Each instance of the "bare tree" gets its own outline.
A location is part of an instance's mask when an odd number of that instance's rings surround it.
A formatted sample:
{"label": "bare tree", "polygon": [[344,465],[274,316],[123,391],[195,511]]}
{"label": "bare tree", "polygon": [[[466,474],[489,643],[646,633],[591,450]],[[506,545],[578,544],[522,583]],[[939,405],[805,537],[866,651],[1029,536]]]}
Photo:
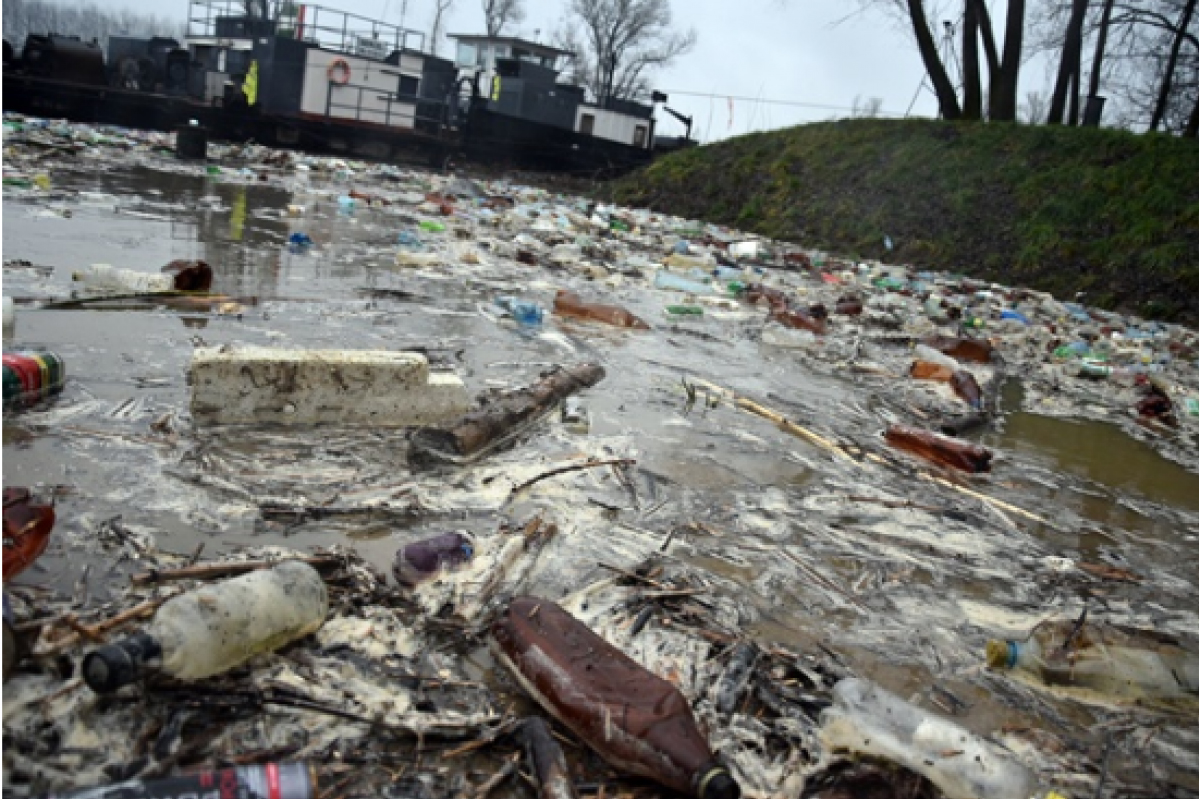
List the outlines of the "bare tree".
{"label": "bare tree", "polygon": [[1025,95],[1025,99],[1022,116],[1024,122],[1031,125],[1043,124],[1047,118],[1048,100],[1045,95],[1038,91],[1030,91]]}
{"label": "bare tree", "polygon": [[577,73],[581,82],[589,88],[599,103],[603,104],[612,99],[627,99],[648,94],[648,73],[670,63],[693,48],[696,41],[694,28],[680,33],[671,28],[671,10],[669,0],[571,0],[570,10],[579,23],[581,47],[577,50]]}
{"label": "bare tree", "polygon": [[1051,124],[1062,124],[1068,101],[1072,110],[1070,124],[1077,124],[1077,97],[1080,84],[1083,29],[1089,5],[1089,0],[1073,0],[1071,14],[1066,28],[1064,44],[1062,48],[1058,72],[1047,121]]}
{"label": "bare tree", "polygon": [[853,102],[851,114],[852,118],[864,119],[867,118],[877,118],[881,113],[883,101],[881,97],[871,97],[864,100],[859,96],[856,96]]}
{"label": "bare tree", "polygon": [[[1019,74],[1023,51],[1026,0],[1010,0],[1007,4],[1002,54],[996,38],[989,9],[985,0],[964,0],[960,3],[942,3],[935,0],[858,0],[864,6],[881,8],[903,19],[911,31],[938,100],[941,116],[947,119],[979,119],[982,115],[982,84],[978,45],[980,37],[988,69],[986,88],[988,118],[998,121],[1016,120]],[[964,89],[961,99],[933,34],[930,19],[939,20],[951,31],[960,14],[962,20]]]}
{"label": "bare tree", "polygon": [[1165,115],[1171,98],[1171,87],[1177,67],[1180,52],[1196,8],[1196,0],[1188,0],[1182,12],[1181,17],[1171,44],[1171,50],[1163,74],[1157,100],[1150,123],[1150,130],[1157,130]]}
{"label": "bare tree", "polygon": [[97,41],[102,47],[107,45],[108,38],[115,34],[148,37],[154,35],[181,38],[185,28],[180,20],[138,13],[128,8],[115,8],[90,2],[77,2],[69,5],[45,0],[3,0],[3,35],[19,52],[29,34],[55,34],[76,36],[85,41]]}
{"label": "bare tree", "polygon": [[435,57],[438,53],[440,48],[440,39],[442,35],[445,15],[451,10],[456,0],[434,0],[435,8],[430,34],[430,51]]}
{"label": "bare tree", "polygon": [[518,24],[524,20],[525,16],[524,0],[482,0],[482,7],[484,12],[487,35],[493,38],[499,35],[508,24]]}

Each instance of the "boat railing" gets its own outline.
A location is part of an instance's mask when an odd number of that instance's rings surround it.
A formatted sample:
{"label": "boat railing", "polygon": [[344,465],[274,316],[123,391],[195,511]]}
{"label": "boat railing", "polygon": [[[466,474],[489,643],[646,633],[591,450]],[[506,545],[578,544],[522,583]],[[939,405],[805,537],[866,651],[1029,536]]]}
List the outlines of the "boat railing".
{"label": "boat railing", "polygon": [[[454,116],[449,102],[401,92],[381,92],[377,86],[350,82],[343,84],[330,83],[327,91],[325,116],[330,119],[351,120],[393,128],[408,127],[433,135],[441,135],[454,127]],[[373,101],[382,101],[386,109],[382,113]],[[408,112],[399,110],[396,106],[409,106],[413,109]],[[351,92],[352,100],[345,96]],[[335,97],[334,88],[339,90]]]}
{"label": "boat railing", "polygon": [[425,33],[382,21],[310,3],[299,3],[288,0],[271,0],[269,5],[263,0],[190,0],[187,28],[188,39],[220,39],[251,38],[271,34],[303,41],[323,48],[383,61],[394,50],[424,51]]}

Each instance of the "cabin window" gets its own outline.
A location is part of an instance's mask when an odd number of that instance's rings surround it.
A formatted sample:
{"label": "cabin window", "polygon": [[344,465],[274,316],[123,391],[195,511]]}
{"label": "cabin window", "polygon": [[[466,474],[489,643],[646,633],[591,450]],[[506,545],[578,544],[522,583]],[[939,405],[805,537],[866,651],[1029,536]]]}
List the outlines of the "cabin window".
{"label": "cabin window", "polygon": [[581,118],[580,128],[580,132],[586,135],[593,135],[594,130],[595,116],[592,114],[583,114]]}
{"label": "cabin window", "polygon": [[637,125],[634,130],[633,145],[636,147],[644,147],[646,142],[647,132],[647,127],[642,125]]}
{"label": "cabin window", "polygon": [[413,76],[404,75],[400,76],[399,91],[400,98],[405,99],[416,97],[419,92],[419,78]]}
{"label": "cabin window", "polygon": [[457,60],[456,62],[458,67],[476,67],[479,63],[479,51],[475,44],[460,42],[458,46]]}

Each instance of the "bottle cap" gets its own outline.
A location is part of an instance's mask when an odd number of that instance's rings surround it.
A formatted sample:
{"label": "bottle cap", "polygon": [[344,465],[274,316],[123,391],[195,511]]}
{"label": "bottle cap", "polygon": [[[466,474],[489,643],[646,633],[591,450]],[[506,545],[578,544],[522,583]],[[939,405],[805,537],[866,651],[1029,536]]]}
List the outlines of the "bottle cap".
{"label": "bottle cap", "polygon": [[696,794],[699,799],[739,799],[741,792],[739,785],[724,766],[714,765],[704,771],[697,781],[697,789]]}
{"label": "bottle cap", "polygon": [[97,693],[109,693],[138,679],[146,663],[161,655],[161,648],[155,640],[146,634],[139,634],[114,644],[109,644],[92,651],[85,656],[82,666],[82,676],[90,688]]}
{"label": "bottle cap", "polygon": [[988,667],[995,669],[1008,668],[1014,667],[1017,659],[1017,646],[1015,642],[997,640],[993,639],[987,642],[986,649],[986,659]]}

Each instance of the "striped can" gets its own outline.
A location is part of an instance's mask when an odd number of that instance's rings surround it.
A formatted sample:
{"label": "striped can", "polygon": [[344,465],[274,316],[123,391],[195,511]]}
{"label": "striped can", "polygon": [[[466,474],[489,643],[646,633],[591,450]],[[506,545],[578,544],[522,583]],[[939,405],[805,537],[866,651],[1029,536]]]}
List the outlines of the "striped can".
{"label": "striped can", "polygon": [[30,406],[61,392],[66,381],[66,370],[61,357],[52,351],[23,349],[3,352],[3,406],[5,410]]}

